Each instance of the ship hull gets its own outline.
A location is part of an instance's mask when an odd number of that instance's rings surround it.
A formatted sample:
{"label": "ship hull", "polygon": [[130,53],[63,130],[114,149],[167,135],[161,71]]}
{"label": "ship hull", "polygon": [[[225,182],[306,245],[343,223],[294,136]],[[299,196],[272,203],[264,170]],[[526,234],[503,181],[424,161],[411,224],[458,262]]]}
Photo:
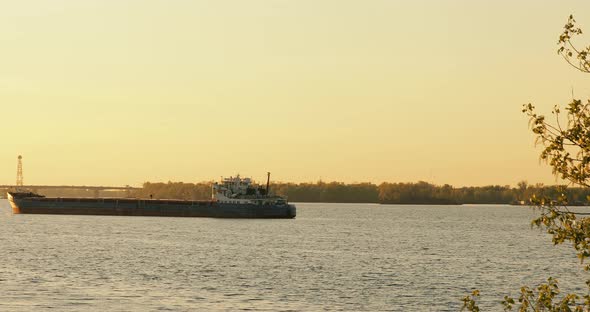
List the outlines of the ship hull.
{"label": "ship hull", "polygon": [[51,214],[74,215],[104,215],[127,216],[150,216],[173,217],[201,217],[224,218],[295,218],[297,209],[292,205],[287,205],[222,203],[215,201],[156,200],[152,199],[106,198],[62,198],[28,197],[9,192],[7,196],[14,214]]}

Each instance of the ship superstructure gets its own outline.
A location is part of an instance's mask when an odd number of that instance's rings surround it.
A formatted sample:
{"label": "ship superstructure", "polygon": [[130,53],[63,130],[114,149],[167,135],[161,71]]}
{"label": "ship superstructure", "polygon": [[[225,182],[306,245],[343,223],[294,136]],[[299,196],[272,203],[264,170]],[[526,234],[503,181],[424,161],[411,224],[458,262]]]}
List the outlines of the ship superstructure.
{"label": "ship superstructure", "polygon": [[287,203],[285,198],[278,196],[271,196],[269,193],[269,184],[270,174],[269,172],[266,188],[255,184],[253,182],[250,178],[241,178],[239,174],[235,177],[225,178],[219,183],[214,183],[212,187],[212,198],[221,203],[246,204],[261,204],[286,205]]}

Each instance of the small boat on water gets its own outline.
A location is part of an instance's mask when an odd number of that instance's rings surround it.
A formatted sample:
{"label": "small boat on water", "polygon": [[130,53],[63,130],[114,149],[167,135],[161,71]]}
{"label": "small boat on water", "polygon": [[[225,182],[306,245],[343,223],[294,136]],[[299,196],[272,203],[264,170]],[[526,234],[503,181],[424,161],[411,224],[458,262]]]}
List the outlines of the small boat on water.
{"label": "small boat on water", "polygon": [[220,182],[212,184],[212,200],[141,199],[137,198],[70,198],[48,197],[30,192],[8,192],[7,197],[14,214],[54,214],[77,215],[106,215],[131,216],[201,217],[226,218],[296,218],[296,207],[288,202],[284,197],[269,195],[269,173],[266,188],[253,184],[251,179],[238,176],[224,179]]}

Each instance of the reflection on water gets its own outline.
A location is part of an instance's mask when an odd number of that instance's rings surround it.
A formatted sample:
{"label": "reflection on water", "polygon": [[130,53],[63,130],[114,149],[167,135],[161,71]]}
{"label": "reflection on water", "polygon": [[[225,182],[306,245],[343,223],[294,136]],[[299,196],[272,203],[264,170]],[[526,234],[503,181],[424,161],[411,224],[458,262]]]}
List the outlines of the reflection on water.
{"label": "reflection on water", "polygon": [[514,294],[524,284],[535,284],[550,276],[557,277],[567,290],[583,289],[586,276],[577,262],[573,249],[566,246],[553,247],[549,236],[528,226],[534,214],[529,208],[502,206],[392,206],[345,204],[298,204],[298,217],[293,220],[239,220],[96,216],[11,215],[6,200],[0,200],[0,311],[36,311],[43,309],[87,311],[146,310],[259,310],[274,311],[286,310],[421,311],[458,311],[461,298],[473,288],[482,289],[483,306],[495,311],[504,295]]}

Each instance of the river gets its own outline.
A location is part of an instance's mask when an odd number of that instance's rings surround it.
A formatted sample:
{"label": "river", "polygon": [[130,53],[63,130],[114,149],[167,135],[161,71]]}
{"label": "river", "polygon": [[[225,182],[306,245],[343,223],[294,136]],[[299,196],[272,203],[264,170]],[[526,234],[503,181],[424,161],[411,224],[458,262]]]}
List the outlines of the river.
{"label": "river", "polygon": [[240,310],[257,311],[459,311],[461,304],[460,299],[476,287],[482,291],[482,307],[484,311],[501,311],[500,302],[505,294],[516,296],[520,286],[537,284],[550,276],[558,278],[564,290],[583,290],[588,277],[577,261],[574,250],[568,246],[553,246],[550,236],[537,229],[531,229],[530,221],[536,214],[530,208],[496,205],[431,206],[352,204],[297,204],[298,216],[292,220],[234,220],[199,218],[33,215],[12,215],[6,200],[0,200],[0,311],[236,311]]}

